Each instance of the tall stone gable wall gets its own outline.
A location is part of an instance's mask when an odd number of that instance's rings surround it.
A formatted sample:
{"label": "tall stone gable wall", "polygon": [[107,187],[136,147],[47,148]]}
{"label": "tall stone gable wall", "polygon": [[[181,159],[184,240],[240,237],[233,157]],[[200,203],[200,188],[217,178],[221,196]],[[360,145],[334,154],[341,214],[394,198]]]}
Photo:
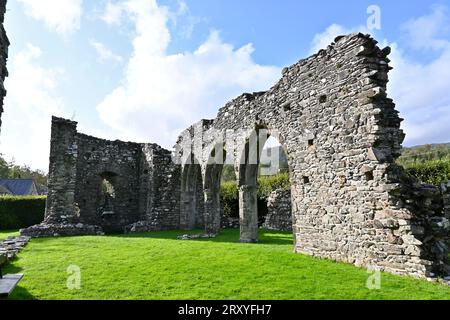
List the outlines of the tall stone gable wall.
{"label": "tall stone gable wall", "polygon": [[4,19],[6,10],[6,6],[7,0],[0,0],[0,130],[1,128],[1,117],[3,110],[3,102],[6,92],[4,85],[4,79],[8,76],[8,72],[6,66],[8,55],[8,48],[10,44],[4,28]]}
{"label": "tall stone gable wall", "polygon": [[[362,266],[375,266],[390,272],[417,275],[448,274],[448,249],[443,242],[448,231],[444,226],[441,207],[436,197],[438,190],[429,186],[424,186],[407,178],[402,169],[395,164],[395,159],[399,156],[404,135],[400,127],[401,120],[392,100],[387,98],[386,89],[390,48],[381,49],[376,46],[377,42],[368,36],[359,33],[343,37],[339,37],[326,49],[283,70],[283,78],[267,92],[242,95],[221,108],[216,119],[212,121],[201,121],[182,133],[178,142],[178,154],[182,163],[192,154],[202,163],[205,185],[210,178],[207,173],[212,149],[223,142],[226,153],[234,155],[236,170],[243,200],[241,204],[244,212],[254,209],[245,208],[251,200],[244,197],[254,192],[246,183],[248,169],[240,163],[248,137],[245,132],[265,128],[279,133],[279,140],[288,156],[292,197],[293,228],[295,239],[295,252],[347,262]],[[241,225],[249,222],[241,215]]]}

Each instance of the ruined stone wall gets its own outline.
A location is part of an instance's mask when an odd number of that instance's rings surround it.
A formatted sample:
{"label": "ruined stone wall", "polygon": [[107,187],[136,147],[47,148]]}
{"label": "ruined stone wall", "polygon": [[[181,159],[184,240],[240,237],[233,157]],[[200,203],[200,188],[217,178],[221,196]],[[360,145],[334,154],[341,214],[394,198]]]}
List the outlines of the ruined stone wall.
{"label": "ruined stone wall", "polygon": [[[450,224],[450,181],[446,182],[448,183],[444,183],[441,185],[441,189],[442,203],[444,216],[447,220],[446,222]],[[446,241],[447,247],[449,247],[450,249],[450,232],[447,232],[445,236],[446,237]],[[445,224],[445,221],[441,222]]]}
{"label": "ruined stone wall", "polygon": [[137,221],[125,227],[125,232],[141,232],[165,230],[174,230],[180,228],[180,197],[181,179],[180,166],[172,161],[172,153],[154,144],[145,144],[143,148],[143,153],[146,165],[144,166],[143,175],[141,175],[141,182],[147,187],[141,188],[140,197],[145,214]]}
{"label": "ruined stone wall", "polygon": [[291,194],[290,189],[279,189],[272,192],[269,196],[267,201],[267,205],[268,211],[263,227],[264,228],[271,230],[292,231],[292,219],[291,198]]}
{"label": "ruined stone wall", "polygon": [[[107,141],[80,134],[76,134],[78,153],[76,167],[75,202],[80,211],[80,215],[85,223],[101,226],[105,232],[122,232],[124,226],[137,221],[144,213],[139,210],[140,162],[142,148],[140,144],[117,141]],[[101,184],[104,178],[111,183],[114,189],[114,198],[109,200],[108,208],[104,208],[104,198]]]}
{"label": "ruined stone wall", "polygon": [[[257,241],[257,221],[255,217],[256,171],[253,166],[241,161],[252,131],[264,128],[279,132],[279,140],[288,156],[292,197],[293,228],[296,252],[352,263],[361,266],[377,266],[386,271],[421,276],[445,273],[445,248],[437,249],[440,245],[440,236],[430,236],[449,232],[432,221],[442,220],[442,210],[431,204],[425,208],[415,205],[433,197],[422,186],[411,193],[412,183],[406,181],[404,173],[393,163],[400,153],[404,135],[400,127],[401,120],[393,102],[386,94],[389,66],[389,48],[381,49],[376,46],[376,41],[366,35],[354,34],[339,38],[326,49],[283,70],[283,78],[267,92],[241,95],[221,108],[216,119],[195,124],[181,135],[178,142],[178,155],[182,160],[192,153],[200,160],[204,175],[205,193],[208,185],[215,185],[207,171],[211,166],[212,151],[217,144],[224,144],[224,148],[235,156],[235,166],[240,188],[241,241]],[[209,206],[204,216],[215,215],[215,209]],[[424,234],[416,233],[417,227],[425,228]],[[215,218],[207,218],[206,223],[214,223]]]}
{"label": "ruined stone wall", "polygon": [[[123,232],[130,229],[132,224],[144,220],[155,229],[177,229],[179,225],[179,184],[177,178],[179,167],[172,163],[170,152],[156,145],[104,140],[78,133],[76,122],[53,117],[52,126],[50,161],[48,184],[49,188],[44,222],[40,225],[22,230],[22,234],[33,236],[89,234]],[[112,186],[109,194],[104,189],[104,180]]]}
{"label": "ruined stone wall", "polygon": [[10,44],[4,28],[4,19],[6,10],[6,6],[7,0],[0,0],[0,130],[1,128],[1,117],[3,110],[3,101],[6,94],[6,90],[4,86],[4,79],[8,76],[8,72],[6,67],[8,55],[8,48]]}

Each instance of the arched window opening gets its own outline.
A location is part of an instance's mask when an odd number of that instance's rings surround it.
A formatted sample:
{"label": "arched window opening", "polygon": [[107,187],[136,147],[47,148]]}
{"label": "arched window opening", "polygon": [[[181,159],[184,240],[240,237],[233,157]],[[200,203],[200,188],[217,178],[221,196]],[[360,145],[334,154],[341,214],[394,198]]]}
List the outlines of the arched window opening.
{"label": "arched window opening", "polygon": [[233,184],[236,185],[233,162],[233,159],[226,154],[224,143],[218,143],[212,150],[206,167],[204,191],[205,191],[205,231],[209,234],[217,234],[221,227],[233,227],[233,222],[228,222],[234,220],[238,222],[238,218],[234,217],[235,218],[229,217],[234,214],[233,210],[230,206],[228,200],[234,201],[228,198],[229,192],[233,194]]}
{"label": "arched window opening", "polygon": [[292,215],[291,204],[290,181],[288,159],[284,150],[277,139],[277,134],[264,128],[258,128],[255,132],[251,134],[246,143],[245,151],[241,157],[239,168],[239,201],[241,242],[257,242],[258,238],[259,228],[264,227],[268,229],[287,231],[292,229]]}
{"label": "arched window opening", "polygon": [[186,230],[191,230],[197,228],[203,228],[204,224],[204,196],[203,191],[201,167],[192,154],[183,167],[181,198],[181,205],[180,228]]}
{"label": "arched window opening", "polygon": [[102,217],[114,215],[115,213],[114,208],[114,204],[116,197],[116,193],[114,185],[115,183],[116,174],[109,172],[105,172],[100,175],[101,181],[100,188],[99,211]]}

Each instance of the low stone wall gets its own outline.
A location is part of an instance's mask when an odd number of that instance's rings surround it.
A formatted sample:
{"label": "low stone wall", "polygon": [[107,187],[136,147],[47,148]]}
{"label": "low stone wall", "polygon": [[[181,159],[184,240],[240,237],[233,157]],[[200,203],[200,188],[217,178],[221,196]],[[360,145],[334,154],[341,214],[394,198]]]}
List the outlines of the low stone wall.
{"label": "low stone wall", "polygon": [[43,223],[38,225],[32,226],[28,228],[20,230],[21,235],[36,238],[48,237],[52,236],[56,237],[61,236],[69,236],[92,235],[104,235],[102,228],[98,226],[79,223],[75,224],[55,223]]}
{"label": "low stone wall", "polygon": [[240,227],[239,218],[228,217],[222,216],[221,219],[221,228],[223,229],[227,229],[231,228],[235,229]]}
{"label": "low stone wall", "polygon": [[266,219],[263,225],[263,228],[273,230],[288,231],[292,231],[292,220],[291,197],[291,190],[279,189],[272,192],[269,197],[267,202],[268,212]]}

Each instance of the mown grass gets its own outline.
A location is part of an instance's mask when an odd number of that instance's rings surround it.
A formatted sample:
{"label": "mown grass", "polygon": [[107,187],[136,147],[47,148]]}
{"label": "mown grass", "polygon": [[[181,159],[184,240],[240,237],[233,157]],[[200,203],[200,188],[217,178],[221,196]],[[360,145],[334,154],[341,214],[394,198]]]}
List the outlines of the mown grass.
{"label": "mown grass", "polygon": [[0,230],[0,241],[4,240],[10,236],[17,236],[19,235],[19,231],[15,230]]}
{"label": "mown grass", "polygon": [[[183,241],[175,239],[182,231],[160,232],[133,235],[69,237],[65,238],[34,239],[5,270],[10,273],[22,272],[26,275],[12,295],[11,299],[450,299],[450,287],[412,278],[382,274],[380,290],[370,290],[365,286],[369,275],[366,270],[349,265],[292,253],[292,234],[261,230],[260,244],[242,244],[238,242],[239,230],[224,230],[220,236],[214,239]],[[81,271],[81,289],[69,291],[67,284],[69,265],[77,265]]]}

